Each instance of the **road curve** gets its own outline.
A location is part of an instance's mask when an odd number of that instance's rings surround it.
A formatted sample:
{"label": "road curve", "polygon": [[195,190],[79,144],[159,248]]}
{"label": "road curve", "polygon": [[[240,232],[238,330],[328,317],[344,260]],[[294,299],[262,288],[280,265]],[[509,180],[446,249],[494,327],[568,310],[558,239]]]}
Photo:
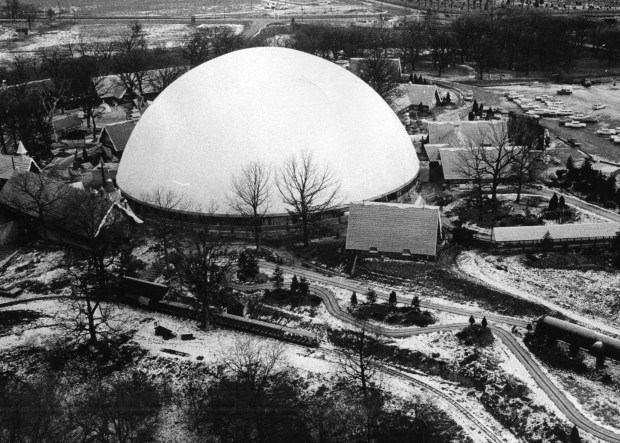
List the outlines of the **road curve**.
{"label": "road curve", "polygon": [[[620,442],[620,434],[607,429],[593,422],[579,411],[556,385],[545,374],[531,356],[510,333],[500,328],[491,327],[495,336],[505,344],[523,365],[539,386],[549,397],[560,411],[571,421],[580,428],[596,437],[608,442]],[[371,332],[388,337],[398,338],[434,332],[458,330],[468,325],[467,323],[433,326],[421,328],[388,328],[366,323],[364,327]],[[311,292],[322,299],[329,313],[336,318],[360,328],[362,323],[340,307],[334,293],[328,289],[318,286],[312,286]],[[353,288],[351,284],[341,284],[339,280],[327,278],[315,272],[303,268],[284,266],[280,266],[283,270],[294,273],[316,281],[349,290],[358,290],[365,287],[360,285]],[[516,325],[515,318],[510,322],[506,322],[510,317],[486,315],[489,319],[501,318],[500,322]],[[464,315],[470,315],[471,311],[451,307],[448,312]],[[433,305],[432,309],[445,310],[443,305]],[[269,264],[263,266],[274,268],[276,265]],[[381,293],[380,298],[386,298],[387,294]],[[429,307],[428,302],[420,306]],[[522,322],[517,325],[522,326]]]}

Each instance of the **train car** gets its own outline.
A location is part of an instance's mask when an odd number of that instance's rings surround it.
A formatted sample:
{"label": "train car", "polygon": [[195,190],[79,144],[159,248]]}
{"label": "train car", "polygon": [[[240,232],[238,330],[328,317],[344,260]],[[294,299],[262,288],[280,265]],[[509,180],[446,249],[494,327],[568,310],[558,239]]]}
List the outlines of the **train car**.
{"label": "train car", "polygon": [[604,335],[581,326],[548,316],[542,316],[536,323],[536,333],[546,336],[589,350],[591,354],[601,358],[608,357],[615,360],[620,361],[620,340]]}

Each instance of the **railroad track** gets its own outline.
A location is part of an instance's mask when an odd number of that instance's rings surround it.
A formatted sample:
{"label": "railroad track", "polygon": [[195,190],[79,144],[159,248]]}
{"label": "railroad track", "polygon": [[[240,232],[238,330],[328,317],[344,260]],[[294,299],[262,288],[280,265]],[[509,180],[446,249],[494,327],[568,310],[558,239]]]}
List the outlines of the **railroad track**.
{"label": "railroad track", "polygon": [[[614,432],[593,422],[581,413],[564,394],[547,376],[529,354],[510,333],[500,328],[490,327],[496,337],[500,339],[523,365],[539,386],[545,392],[560,411],[571,421],[581,429],[607,442],[620,442],[620,433]],[[363,327],[376,334],[394,338],[398,338],[435,332],[459,330],[468,325],[467,323],[417,328],[386,328],[361,322],[342,309],[333,293],[329,289],[318,286],[311,287],[311,292],[323,300],[328,311],[331,315],[340,320],[358,327]],[[316,281],[349,290],[359,291],[365,287],[344,282],[339,279],[328,278],[316,273],[302,268],[286,266],[280,266],[283,270],[294,273]],[[455,308],[446,309],[443,305],[435,305],[428,303],[420,303],[424,307],[446,311],[462,315],[470,315],[472,311]],[[524,326],[525,321],[508,317],[485,314],[490,320],[501,319],[497,321],[511,325]],[[379,293],[380,298],[387,298],[387,293]],[[264,267],[275,268],[275,265],[268,264]]]}

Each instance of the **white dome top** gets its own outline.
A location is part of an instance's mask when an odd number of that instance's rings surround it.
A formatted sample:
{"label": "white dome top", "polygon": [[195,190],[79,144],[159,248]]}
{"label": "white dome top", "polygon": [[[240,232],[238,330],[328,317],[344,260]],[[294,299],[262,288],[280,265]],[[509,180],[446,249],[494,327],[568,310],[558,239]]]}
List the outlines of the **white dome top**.
{"label": "white dome top", "polygon": [[[328,165],[342,182],[342,202],[373,198],[399,188],[413,179],[419,171],[418,159],[409,137],[398,118],[386,103],[363,81],[340,66],[312,55],[290,49],[261,47],[236,51],[209,61],[186,73],[162,92],[138,122],[128,142],[120,164],[117,179],[120,188],[133,199],[142,200],[156,188],[182,193],[198,208],[218,207],[217,214],[234,213],[229,204],[232,177],[251,161],[262,161],[277,170],[285,159],[304,150],[311,152],[317,162]],[[287,211],[274,184],[271,193],[271,214]]]}

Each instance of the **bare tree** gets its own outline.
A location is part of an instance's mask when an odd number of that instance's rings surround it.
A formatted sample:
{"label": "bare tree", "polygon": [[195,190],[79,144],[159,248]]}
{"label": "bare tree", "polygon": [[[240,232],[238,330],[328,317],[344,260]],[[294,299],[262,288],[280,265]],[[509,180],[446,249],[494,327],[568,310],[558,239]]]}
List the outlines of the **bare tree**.
{"label": "bare tree", "polygon": [[380,339],[369,334],[365,325],[358,331],[344,331],[342,338],[343,346],[341,347],[340,362],[340,366],[346,374],[358,383],[364,400],[368,400],[370,396],[369,394],[377,371],[377,363],[382,342]]}
{"label": "bare tree", "polygon": [[184,257],[181,266],[181,277],[185,282],[194,296],[196,305],[200,309],[202,318],[202,325],[205,330],[210,329],[214,310],[218,310],[227,305],[230,293],[228,276],[233,264],[228,252],[223,246],[221,239],[209,232],[208,225],[197,227],[187,227],[188,243],[179,245],[176,250]]}
{"label": "bare tree", "polygon": [[257,250],[259,247],[259,236],[263,218],[270,206],[270,170],[266,165],[260,162],[251,162],[243,168],[240,174],[232,179],[233,194],[230,198],[230,205],[235,211],[244,216],[251,217],[254,231],[254,238]]}
{"label": "bare tree", "polygon": [[29,4],[24,4],[21,8],[19,14],[22,17],[26,20],[28,25],[28,29],[31,30],[32,24],[35,20],[39,14],[39,10],[36,6]]}
{"label": "bare tree", "polygon": [[327,209],[336,205],[341,186],[339,181],[328,165],[320,165],[315,161],[312,152],[304,151],[298,156],[290,156],[278,172],[276,179],[276,185],[284,203],[291,208],[289,212],[300,220],[302,225],[304,246],[309,246],[309,228],[313,217],[319,216]]}
{"label": "bare tree", "polygon": [[233,348],[226,347],[225,351],[221,352],[219,360],[223,366],[234,374],[235,378],[247,385],[253,392],[257,392],[265,388],[269,378],[273,375],[277,365],[281,363],[283,359],[284,348],[281,342],[273,341],[267,342],[250,337],[244,336],[236,338]]}
{"label": "bare tree", "polygon": [[360,69],[360,78],[366,82],[390,105],[396,100],[400,94],[399,83],[399,73],[390,59],[383,57],[379,51],[373,51],[371,55],[362,61]]}
{"label": "bare tree", "polygon": [[186,36],[185,44],[183,44],[182,51],[183,58],[186,59],[191,69],[208,60],[211,53],[209,39],[207,33],[199,29],[195,29]]}
{"label": "bare tree", "polygon": [[46,240],[46,229],[51,222],[56,221],[62,216],[62,210],[65,200],[73,189],[55,178],[51,174],[45,173],[37,174],[29,172],[22,172],[12,176],[4,187],[2,201],[20,212],[33,217],[38,225],[41,237]]}
{"label": "bare tree", "polygon": [[[459,169],[460,174],[472,184],[479,203],[483,206],[485,197],[490,194],[490,203],[492,212],[497,209],[497,194],[499,186],[510,183],[513,177],[514,165],[522,150],[512,145],[506,125],[491,125],[487,133],[480,132],[478,139],[469,139],[469,145],[461,154]],[[480,206],[480,216],[482,216],[482,206]]]}
{"label": "bare tree", "polygon": [[167,67],[151,71],[150,72],[147,79],[148,83],[154,91],[161,92],[170,85],[178,78],[186,72],[186,68],[181,66],[169,66]]}
{"label": "bare tree", "polygon": [[5,6],[4,8],[6,12],[9,19],[13,22],[15,22],[20,13],[21,7],[19,0],[5,0]]}
{"label": "bare tree", "polygon": [[179,230],[181,225],[180,218],[181,212],[189,209],[190,205],[187,199],[182,195],[170,190],[166,190],[162,188],[158,188],[141,197],[144,202],[154,207],[155,211],[147,216],[153,222],[149,224],[153,231],[154,236],[158,245],[163,252],[166,266],[169,266],[169,251],[178,246]]}

